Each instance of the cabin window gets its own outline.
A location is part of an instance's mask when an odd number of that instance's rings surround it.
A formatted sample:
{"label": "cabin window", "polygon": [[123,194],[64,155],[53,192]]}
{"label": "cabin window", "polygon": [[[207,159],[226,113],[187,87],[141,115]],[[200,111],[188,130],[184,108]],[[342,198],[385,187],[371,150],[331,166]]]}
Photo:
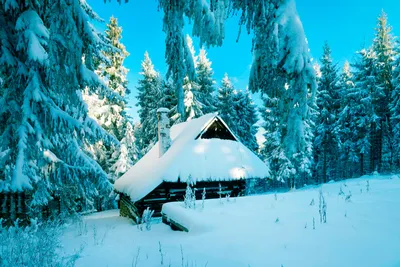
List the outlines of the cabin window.
{"label": "cabin window", "polygon": [[211,123],[212,124],[208,127],[201,133],[195,138],[197,139],[216,139],[231,140],[236,141],[236,139],[219,118],[217,118]]}

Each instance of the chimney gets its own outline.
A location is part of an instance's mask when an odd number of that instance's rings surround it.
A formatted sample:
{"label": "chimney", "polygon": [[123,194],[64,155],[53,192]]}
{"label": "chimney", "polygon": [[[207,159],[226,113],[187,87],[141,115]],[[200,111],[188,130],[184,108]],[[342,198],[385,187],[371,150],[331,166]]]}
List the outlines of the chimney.
{"label": "chimney", "polygon": [[160,108],[157,110],[158,124],[158,129],[159,149],[159,157],[161,157],[169,148],[171,144],[170,131],[170,121],[168,115],[170,111],[166,108]]}

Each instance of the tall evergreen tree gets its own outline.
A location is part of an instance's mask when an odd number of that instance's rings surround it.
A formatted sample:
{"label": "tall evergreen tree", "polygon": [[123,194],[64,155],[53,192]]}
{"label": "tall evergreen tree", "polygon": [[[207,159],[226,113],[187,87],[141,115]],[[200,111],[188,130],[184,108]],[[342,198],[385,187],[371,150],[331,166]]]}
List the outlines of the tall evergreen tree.
{"label": "tall evergreen tree", "polygon": [[217,106],[219,114],[229,127],[234,127],[235,118],[236,116],[236,112],[234,107],[235,97],[235,89],[228,76],[229,75],[225,73],[224,77],[222,80],[220,88],[218,90],[218,101]]}
{"label": "tall evergreen tree", "polygon": [[234,117],[232,128],[242,143],[251,150],[257,154],[259,146],[256,139],[256,135],[258,130],[258,126],[256,125],[258,121],[258,115],[256,107],[252,100],[249,92],[238,90],[234,96],[234,101],[235,119]]}
{"label": "tall evergreen tree", "polygon": [[138,131],[136,135],[138,150],[141,151],[141,155],[144,155],[157,141],[157,116],[156,112],[160,105],[159,101],[162,99],[162,87],[163,83],[162,79],[157,71],[156,71],[147,51],[144,56],[144,60],[142,62],[142,69],[141,73],[142,77],[138,82],[137,91],[138,89],[137,101],[137,105],[139,108],[138,112],[140,120],[140,125],[137,129]]}
{"label": "tall evergreen tree", "polygon": [[283,140],[281,119],[279,115],[280,111],[279,104],[279,99],[275,96],[271,97],[264,93],[263,100],[264,106],[259,110],[264,122],[263,127],[265,130],[264,136],[265,140],[261,150],[261,155],[269,165],[271,172],[271,178],[276,181],[284,182],[289,181],[295,175],[296,171],[293,165],[286,155],[282,144]]}
{"label": "tall evergreen tree", "polygon": [[373,98],[373,104],[375,107],[376,113],[379,119],[376,123],[375,129],[372,133],[372,143],[370,163],[373,170],[384,171],[390,171],[392,166],[393,156],[392,157],[393,144],[392,127],[390,121],[390,105],[393,88],[392,80],[393,78],[393,63],[396,55],[394,38],[392,34],[392,29],[389,25],[386,13],[383,10],[381,15],[378,19],[378,23],[373,44],[373,50],[375,53],[376,82],[380,85],[375,90]]}
{"label": "tall evergreen tree", "polygon": [[211,67],[212,62],[207,58],[207,54],[206,49],[202,48],[199,53],[197,65],[196,67],[197,83],[199,87],[199,102],[203,104],[202,111],[205,114],[216,111],[215,95],[216,91],[215,86],[215,81],[213,78],[214,73]]}
{"label": "tall evergreen tree", "polygon": [[[200,100],[203,95],[200,89],[202,89],[198,83],[197,79],[190,79],[188,75],[184,79],[183,85],[184,95],[185,117],[186,120],[190,120],[199,117],[203,115],[204,104]],[[194,67],[197,69],[198,61],[199,56],[196,56],[196,52],[193,43],[193,41],[189,35],[187,35],[186,38],[187,45],[190,51],[192,58]],[[182,118],[179,119],[182,121]]]}
{"label": "tall evergreen tree", "polygon": [[197,83],[193,81],[190,81],[188,77],[185,77],[183,86],[185,98],[184,99],[184,103],[186,115],[186,120],[189,120],[200,117],[200,116],[204,115],[203,110],[203,105],[198,99],[199,91],[199,87]]}
{"label": "tall evergreen tree", "polygon": [[319,80],[317,103],[319,111],[319,116],[317,117],[315,133],[314,150],[316,161],[317,177],[321,176],[322,180],[326,183],[328,179],[336,179],[336,172],[338,152],[338,142],[334,130],[335,123],[339,109],[339,99],[337,83],[338,81],[336,64],[334,64],[331,55],[331,50],[328,44],[326,42],[323,48],[323,55],[321,59],[321,77]]}
{"label": "tall evergreen tree", "polygon": [[[394,163],[393,169],[398,170],[400,166],[400,57],[397,57],[393,65],[393,78],[392,82],[393,88],[391,96],[390,111],[392,129],[393,137],[393,165]],[[398,46],[397,49],[400,49]]]}
{"label": "tall evergreen tree", "polygon": [[355,138],[354,137],[357,117],[356,119],[355,104],[359,100],[355,98],[354,89],[353,75],[350,69],[350,65],[347,60],[344,65],[338,81],[340,104],[340,108],[335,125],[334,131],[338,139],[338,143],[341,163],[340,166],[340,176],[344,178],[352,177],[354,169],[352,166],[359,161],[358,155],[356,152],[356,146],[354,142]]}
{"label": "tall evergreen tree", "polygon": [[170,111],[170,117],[174,115],[174,110],[177,106],[177,99],[174,86],[173,81],[169,80],[165,81],[164,79],[162,82],[160,103],[159,107],[164,107],[169,109]]}
{"label": "tall evergreen tree", "polygon": [[129,121],[125,123],[124,136],[120,141],[120,145],[118,149],[114,151],[112,157],[117,159],[111,167],[111,173],[110,177],[112,180],[116,180],[130,169],[138,158],[138,152],[136,149],[134,131],[132,125]]}
{"label": "tall evergreen tree", "polygon": [[[85,94],[85,100],[88,104],[89,111],[89,115],[95,119],[101,127],[114,136],[120,142],[126,135],[125,130],[130,129],[127,126],[129,119],[126,112],[127,96],[129,93],[127,75],[128,71],[124,66],[124,60],[129,54],[126,50],[125,46],[121,43],[122,33],[122,28],[119,26],[116,18],[111,17],[106,29],[105,34],[106,40],[109,44],[109,48],[103,51],[103,59],[99,59],[97,63],[98,65],[96,72],[104,82],[118,97],[112,98],[106,98],[100,94]],[[104,170],[108,173],[111,180],[116,180],[122,173],[121,172],[117,175],[111,170],[111,166],[124,158],[119,156],[121,147],[117,146],[107,146],[101,140],[99,142],[91,146],[90,149],[97,160]],[[129,160],[131,167],[134,160],[133,158]],[[129,164],[120,162],[117,164]],[[136,150],[135,148],[130,146],[131,149]],[[133,152],[128,153],[130,156]]]}
{"label": "tall evergreen tree", "polygon": [[240,90],[236,91],[227,74],[226,73],[222,80],[221,85],[218,91],[218,97],[217,108],[220,116],[240,140],[241,142],[251,150],[257,153],[258,145],[255,136],[258,130],[256,123],[258,122],[258,116],[255,104],[253,102],[248,91],[244,92]]}
{"label": "tall evergreen tree", "polygon": [[127,122],[126,106],[127,102],[127,96],[130,92],[128,85],[127,75],[128,71],[124,66],[124,61],[129,55],[125,47],[121,42],[122,36],[122,27],[119,26],[117,18],[111,17],[105,32],[108,40],[109,40],[112,47],[103,52],[104,56],[107,61],[103,62],[100,65],[98,71],[100,76],[105,82],[107,86],[121,97],[106,101],[109,107],[108,115],[111,117],[101,126],[112,134],[120,141],[124,135],[124,126]]}
{"label": "tall evergreen tree", "polygon": [[27,191],[32,194],[32,199],[27,202],[30,207],[30,213],[36,213],[54,197],[60,198],[62,206],[73,211],[78,203],[90,204],[92,199],[99,194],[109,194],[111,187],[106,175],[101,168],[85,151],[85,144],[99,139],[112,140],[87,114],[87,109],[81,95],[85,87],[103,92],[105,96],[116,97],[106,86],[98,86],[102,84],[94,72],[94,59],[102,56],[100,50],[103,46],[98,34],[88,22],[92,19],[97,19],[96,15],[86,3],[78,0],[57,0],[46,4],[42,1],[9,2],[0,4],[1,37],[0,62],[0,76],[5,77],[3,93],[0,97],[0,192],[16,192]]}
{"label": "tall evergreen tree", "polygon": [[[372,134],[378,130],[380,117],[377,115],[377,111],[373,101],[378,98],[382,89],[378,84],[376,76],[375,60],[376,56],[372,49],[366,50],[365,49],[359,52],[360,57],[359,61],[354,64],[355,71],[354,76],[354,96],[355,100],[354,109],[354,114],[352,114],[356,119],[356,124],[353,133],[355,137],[356,150],[359,154],[360,168],[359,174],[361,175],[365,174],[368,170],[365,166],[365,163],[370,162],[369,171],[371,172],[376,170],[374,165],[371,163],[375,160],[371,157],[374,155],[374,148],[371,144],[372,138]],[[369,155],[370,159],[365,158]]]}

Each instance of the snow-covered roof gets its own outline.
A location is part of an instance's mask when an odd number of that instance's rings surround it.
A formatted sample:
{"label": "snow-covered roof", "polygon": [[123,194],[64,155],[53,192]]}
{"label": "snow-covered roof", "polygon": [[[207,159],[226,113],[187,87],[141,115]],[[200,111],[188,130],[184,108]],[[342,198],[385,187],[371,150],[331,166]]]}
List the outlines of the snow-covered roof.
{"label": "snow-covered roof", "polygon": [[[159,157],[159,148],[158,143],[126,173],[116,181],[114,186],[116,190],[131,197],[131,201],[138,201],[149,193],[164,181],[177,182],[179,177],[181,182],[186,182],[190,175],[193,181],[226,181],[238,179],[257,178],[269,177],[269,167],[252,152],[239,141],[218,139],[202,139],[197,137],[209,127],[214,120],[218,119],[223,122],[221,118],[215,113],[210,113],[199,118],[186,122],[175,125],[171,129],[171,147],[167,150],[163,156]],[[224,124],[228,130],[230,129]]]}

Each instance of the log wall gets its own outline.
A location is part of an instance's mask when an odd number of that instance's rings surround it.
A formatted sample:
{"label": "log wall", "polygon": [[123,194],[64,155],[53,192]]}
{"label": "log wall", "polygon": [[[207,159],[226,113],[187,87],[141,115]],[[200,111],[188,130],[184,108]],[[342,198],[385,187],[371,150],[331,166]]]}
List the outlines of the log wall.
{"label": "log wall", "polygon": [[[164,182],[156,188],[141,200],[134,203],[131,202],[129,197],[123,194],[121,194],[119,206],[120,206],[120,216],[132,218],[136,223],[138,218],[142,215],[144,211],[148,206],[150,210],[154,210],[154,217],[161,217],[161,211],[162,205],[168,202],[183,201],[185,195],[187,184],[178,182],[175,183],[171,182]],[[221,197],[224,197],[228,194],[232,197],[243,196],[245,193],[246,184],[245,180],[236,180],[234,181],[212,181],[198,182],[191,188],[196,188],[196,199],[198,200],[202,199],[203,188],[206,188],[206,199],[214,199],[220,197],[219,189],[220,190],[219,186],[221,183]]]}
{"label": "log wall", "polygon": [[33,212],[27,203],[30,203],[32,197],[30,193],[24,192],[13,193],[7,192],[9,193],[0,193],[0,218],[2,221],[3,226],[12,226],[17,219],[20,225],[28,225],[32,217],[37,218],[41,220],[48,220],[54,218],[61,213],[61,203],[59,198],[55,197],[49,201],[47,205],[39,208]]}
{"label": "log wall", "polygon": [[23,192],[18,193],[0,193],[0,219],[2,219],[2,225],[7,226],[13,225],[11,224],[18,219],[20,224],[27,224],[29,218],[27,214],[28,212],[28,208],[26,202],[30,200],[30,195]]}

